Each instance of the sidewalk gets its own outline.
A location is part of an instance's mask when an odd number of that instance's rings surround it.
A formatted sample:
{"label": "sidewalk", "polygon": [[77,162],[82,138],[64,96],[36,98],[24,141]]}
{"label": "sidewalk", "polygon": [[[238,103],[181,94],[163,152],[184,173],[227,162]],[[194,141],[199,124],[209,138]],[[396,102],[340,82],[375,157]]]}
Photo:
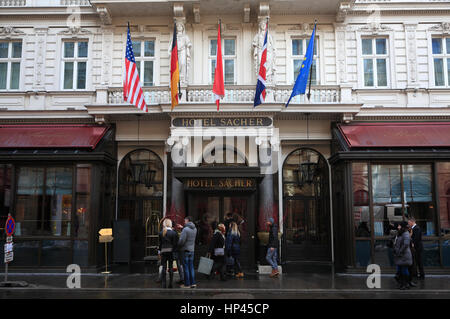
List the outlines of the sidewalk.
{"label": "sidewalk", "polygon": [[[121,273],[105,275],[101,274],[81,274],[81,289],[68,289],[66,285],[68,274],[62,273],[48,274],[9,273],[9,281],[25,281],[30,285],[25,288],[0,288],[0,298],[134,298],[213,298],[242,299],[265,298],[443,298],[450,299],[450,275],[430,275],[424,280],[418,282],[418,287],[403,291],[397,290],[393,275],[382,275],[380,289],[368,289],[366,283],[367,275],[333,274],[284,274],[280,278],[272,279],[265,275],[257,276],[250,276],[243,279],[231,279],[223,283],[217,279],[211,281],[202,275],[198,275],[198,287],[194,289],[180,289],[177,284],[174,289],[161,289],[160,284],[156,283],[156,274],[133,274]],[[176,274],[175,279],[179,279]]]}

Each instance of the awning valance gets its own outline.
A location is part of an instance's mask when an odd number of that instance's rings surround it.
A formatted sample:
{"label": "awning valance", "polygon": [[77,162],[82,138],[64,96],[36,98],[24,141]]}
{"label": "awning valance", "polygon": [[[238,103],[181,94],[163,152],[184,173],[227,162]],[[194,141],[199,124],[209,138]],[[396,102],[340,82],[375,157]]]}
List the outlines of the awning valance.
{"label": "awning valance", "polygon": [[338,129],[347,145],[350,149],[371,148],[439,148],[450,147],[450,123],[437,122],[427,123],[388,123],[361,123],[346,125],[338,125]]}
{"label": "awning valance", "polygon": [[0,148],[7,149],[19,149],[30,148],[34,149],[47,148],[57,149],[60,148],[84,148],[94,150],[109,128],[105,126],[91,125],[0,125]]}

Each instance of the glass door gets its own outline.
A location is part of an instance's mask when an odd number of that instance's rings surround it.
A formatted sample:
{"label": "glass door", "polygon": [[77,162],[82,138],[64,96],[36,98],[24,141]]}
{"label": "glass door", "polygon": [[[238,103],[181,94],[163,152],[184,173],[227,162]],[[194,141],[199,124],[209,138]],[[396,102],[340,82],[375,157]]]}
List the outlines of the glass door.
{"label": "glass door", "polygon": [[285,251],[283,255],[284,262],[307,261],[320,261],[329,259],[328,228],[328,219],[321,212],[320,206],[314,198],[304,197],[306,198],[291,198],[285,200],[284,229],[284,243]]}
{"label": "glass door", "polygon": [[241,256],[243,267],[252,267],[255,262],[254,231],[255,227],[255,208],[254,203],[255,199],[255,195],[238,196],[232,196],[235,194],[201,193],[188,193],[187,214],[193,217],[194,221],[198,230],[196,244],[196,252],[195,256],[196,260],[206,255],[214,231],[213,227],[215,223],[223,223],[227,214],[231,212],[234,220],[238,223],[241,236]]}

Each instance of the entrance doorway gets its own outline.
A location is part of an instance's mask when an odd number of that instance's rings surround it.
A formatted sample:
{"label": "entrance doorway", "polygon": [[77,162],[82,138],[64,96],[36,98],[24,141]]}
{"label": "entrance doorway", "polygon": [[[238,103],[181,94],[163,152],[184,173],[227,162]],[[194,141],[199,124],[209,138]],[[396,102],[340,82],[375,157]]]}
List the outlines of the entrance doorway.
{"label": "entrance doorway", "polygon": [[120,207],[120,219],[126,219],[130,221],[131,260],[134,261],[157,260],[159,225],[162,209],[162,200],[158,198],[135,198],[133,199],[122,199]]}
{"label": "entrance doorway", "polygon": [[331,264],[331,244],[328,165],[322,155],[315,150],[302,148],[294,151],[286,158],[283,167],[283,200],[284,204],[283,225],[284,229],[283,236],[283,242],[282,261],[287,272],[298,270],[309,264]]}
{"label": "entrance doorway", "polygon": [[140,262],[150,260],[157,260],[157,254],[159,242],[158,236],[160,227],[159,223],[162,217],[163,203],[163,163],[157,154],[152,151],[145,149],[140,149],[132,152],[125,156],[120,165],[119,170],[119,195],[118,220],[124,220],[129,221],[130,229],[129,236],[131,246],[126,248],[130,250],[130,257],[132,262]]}
{"label": "entrance doorway", "polygon": [[255,262],[255,257],[256,245],[255,240],[256,192],[251,193],[241,192],[213,192],[207,193],[193,192],[189,192],[187,198],[187,215],[192,216],[198,230],[196,242],[196,260],[207,254],[208,248],[214,231],[213,226],[214,223],[223,223],[228,213],[232,214],[233,220],[237,221],[241,235],[241,262],[243,269],[252,270],[256,267]]}

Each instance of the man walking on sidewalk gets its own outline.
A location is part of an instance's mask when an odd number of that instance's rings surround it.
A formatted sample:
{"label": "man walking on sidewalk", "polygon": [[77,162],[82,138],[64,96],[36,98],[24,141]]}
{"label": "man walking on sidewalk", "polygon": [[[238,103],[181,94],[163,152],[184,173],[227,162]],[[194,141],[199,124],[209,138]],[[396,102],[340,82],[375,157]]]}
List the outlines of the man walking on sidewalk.
{"label": "man walking on sidewalk", "polygon": [[266,259],[272,268],[272,272],[270,276],[271,278],[275,277],[279,275],[277,262],[278,256],[278,249],[279,245],[278,234],[278,225],[275,224],[273,218],[269,218],[269,220],[266,224],[270,227],[269,234],[268,248],[267,252]]}
{"label": "man walking on sidewalk", "polygon": [[194,263],[195,239],[196,239],[197,230],[190,216],[185,218],[185,225],[181,233],[178,244],[179,249],[183,252],[184,258],[183,266],[184,270],[184,283],[180,288],[196,288],[195,276]]}

